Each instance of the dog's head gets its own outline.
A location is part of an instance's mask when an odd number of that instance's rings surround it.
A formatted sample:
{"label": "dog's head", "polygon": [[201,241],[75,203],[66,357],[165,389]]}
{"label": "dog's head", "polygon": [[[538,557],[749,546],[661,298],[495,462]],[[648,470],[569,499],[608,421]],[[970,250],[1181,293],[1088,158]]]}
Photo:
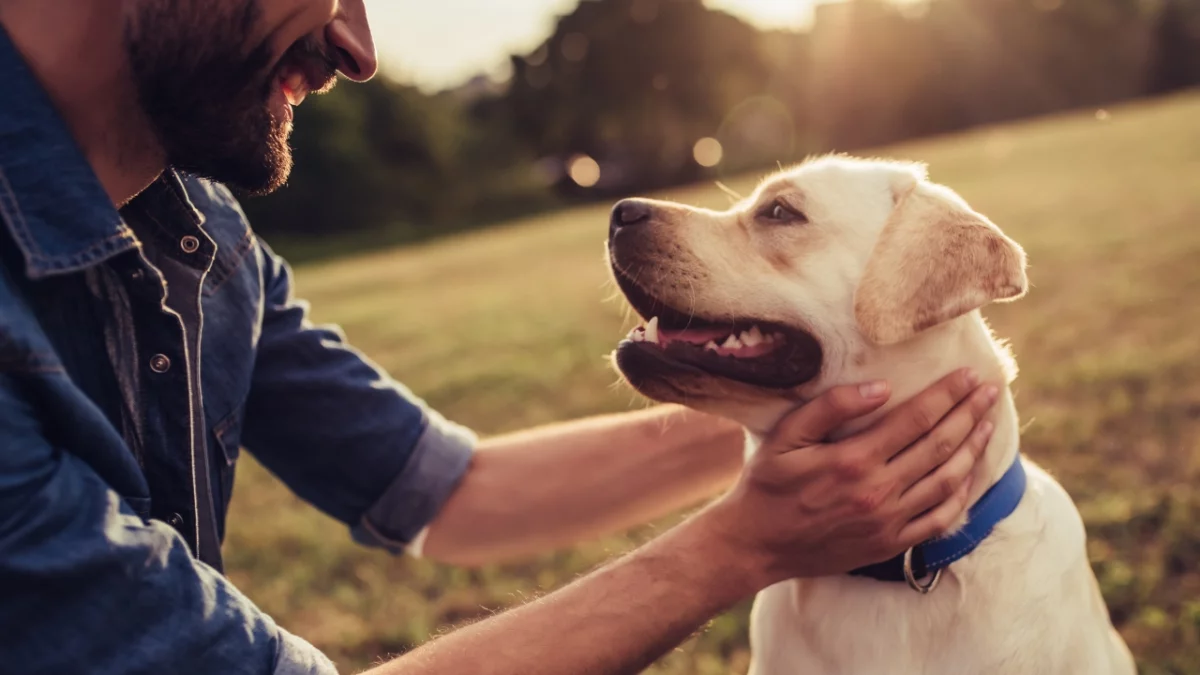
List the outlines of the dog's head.
{"label": "dog's head", "polygon": [[608,245],[609,262],[619,287],[645,322],[621,342],[614,356],[617,368],[633,387],[649,398],[721,413],[747,423],[765,413],[774,416],[852,375],[852,363],[865,361],[871,353],[914,340],[993,301],[1016,299],[1026,291],[1025,256],[1021,248],[949,189],[929,182],[922,166],[828,156],[769,177],[750,198],[722,212],[651,200],[625,200],[613,208]]}

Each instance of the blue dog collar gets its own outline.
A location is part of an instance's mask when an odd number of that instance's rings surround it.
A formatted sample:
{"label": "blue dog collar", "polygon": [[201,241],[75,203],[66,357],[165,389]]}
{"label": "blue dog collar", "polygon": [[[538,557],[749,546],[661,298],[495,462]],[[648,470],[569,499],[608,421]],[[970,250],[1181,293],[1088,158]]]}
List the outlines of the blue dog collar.
{"label": "blue dog collar", "polygon": [[[975,550],[990,534],[996,525],[1013,513],[1021,501],[1026,489],[1027,478],[1019,451],[1011,466],[1005,473],[968,512],[968,523],[953,535],[924,542],[904,554],[883,562],[850,571],[852,576],[862,576],[882,581],[907,582],[915,589],[924,593],[932,590],[942,570]],[[932,575],[933,579],[924,587],[915,581]]]}

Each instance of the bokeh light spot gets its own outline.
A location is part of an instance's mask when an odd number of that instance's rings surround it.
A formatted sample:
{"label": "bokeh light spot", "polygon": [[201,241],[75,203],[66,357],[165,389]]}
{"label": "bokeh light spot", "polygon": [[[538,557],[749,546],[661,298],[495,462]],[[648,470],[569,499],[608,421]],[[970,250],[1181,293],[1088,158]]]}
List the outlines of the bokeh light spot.
{"label": "bokeh light spot", "polygon": [[595,186],[599,181],[601,174],[601,170],[599,165],[594,159],[589,156],[580,154],[572,157],[568,164],[568,173],[572,180],[578,185],[585,188],[589,188]]}
{"label": "bokeh light spot", "polygon": [[659,11],[658,0],[634,0],[631,10],[631,17],[635,23],[642,24],[647,24],[652,22],[657,18]]}
{"label": "bokeh light spot", "polygon": [[713,167],[720,163],[723,156],[723,149],[720,143],[717,139],[710,137],[705,137],[697,141],[693,148],[693,155],[696,162],[702,166],[707,167]]}
{"label": "bokeh light spot", "polygon": [[589,40],[584,34],[573,32],[565,35],[562,40],[561,47],[562,56],[568,61],[575,62],[580,62],[585,59],[589,49]]}

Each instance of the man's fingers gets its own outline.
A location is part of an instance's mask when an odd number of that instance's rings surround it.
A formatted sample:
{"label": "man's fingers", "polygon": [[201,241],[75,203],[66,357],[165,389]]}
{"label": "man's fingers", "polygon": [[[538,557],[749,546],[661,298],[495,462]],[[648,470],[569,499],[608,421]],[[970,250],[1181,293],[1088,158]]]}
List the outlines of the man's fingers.
{"label": "man's fingers", "polygon": [[882,455],[879,460],[886,461],[935,428],[940,421],[979,385],[979,377],[973,370],[965,369],[948,375],[908,401],[891,411],[868,432],[872,437],[873,445]]}
{"label": "man's fingers", "polygon": [[950,528],[962,518],[968,507],[967,503],[971,482],[967,481],[947,500],[939,506],[905,526],[899,533],[897,545],[905,549],[910,548],[928,540],[945,534]]}
{"label": "man's fingers", "polygon": [[[971,476],[976,465],[977,455],[970,443],[964,445],[949,460],[935,471],[926,476],[901,495],[898,504],[901,515],[910,520],[936,507],[954,495]],[[984,446],[991,434],[990,424],[985,422],[973,435]]]}
{"label": "man's fingers", "polygon": [[834,429],[854,419],[876,410],[886,402],[890,394],[890,390],[886,382],[872,382],[859,385],[846,385],[833,388],[789,415],[781,421],[764,445],[779,454],[822,442]]}
{"label": "man's fingers", "polygon": [[998,395],[998,389],[993,384],[978,389],[940,422],[936,428],[891,460],[888,467],[903,488],[908,488],[947,461],[964,445],[973,450],[976,458],[980,457],[986,447],[986,442],[981,446],[973,442],[979,440],[971,434],[979,428],[981,421],[994,404]]}

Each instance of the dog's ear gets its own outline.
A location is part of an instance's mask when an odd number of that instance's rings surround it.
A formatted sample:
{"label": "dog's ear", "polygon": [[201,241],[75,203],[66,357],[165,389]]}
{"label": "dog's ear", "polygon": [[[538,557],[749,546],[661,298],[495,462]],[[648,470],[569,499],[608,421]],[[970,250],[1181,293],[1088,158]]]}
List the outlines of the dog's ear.
{"label": "dog's ear", "polygon": [[1026,255],[1019,245],[1001,232],[989,219],[971,209],[953,190],[908,175],[896,180],[893,190],[896,205],[871,254],[855,296],[855,315],[860,331],[876,344],[885,345],[902,342],[929,328],[968,313],[991,302],[1018,299],[1027,291]]}

